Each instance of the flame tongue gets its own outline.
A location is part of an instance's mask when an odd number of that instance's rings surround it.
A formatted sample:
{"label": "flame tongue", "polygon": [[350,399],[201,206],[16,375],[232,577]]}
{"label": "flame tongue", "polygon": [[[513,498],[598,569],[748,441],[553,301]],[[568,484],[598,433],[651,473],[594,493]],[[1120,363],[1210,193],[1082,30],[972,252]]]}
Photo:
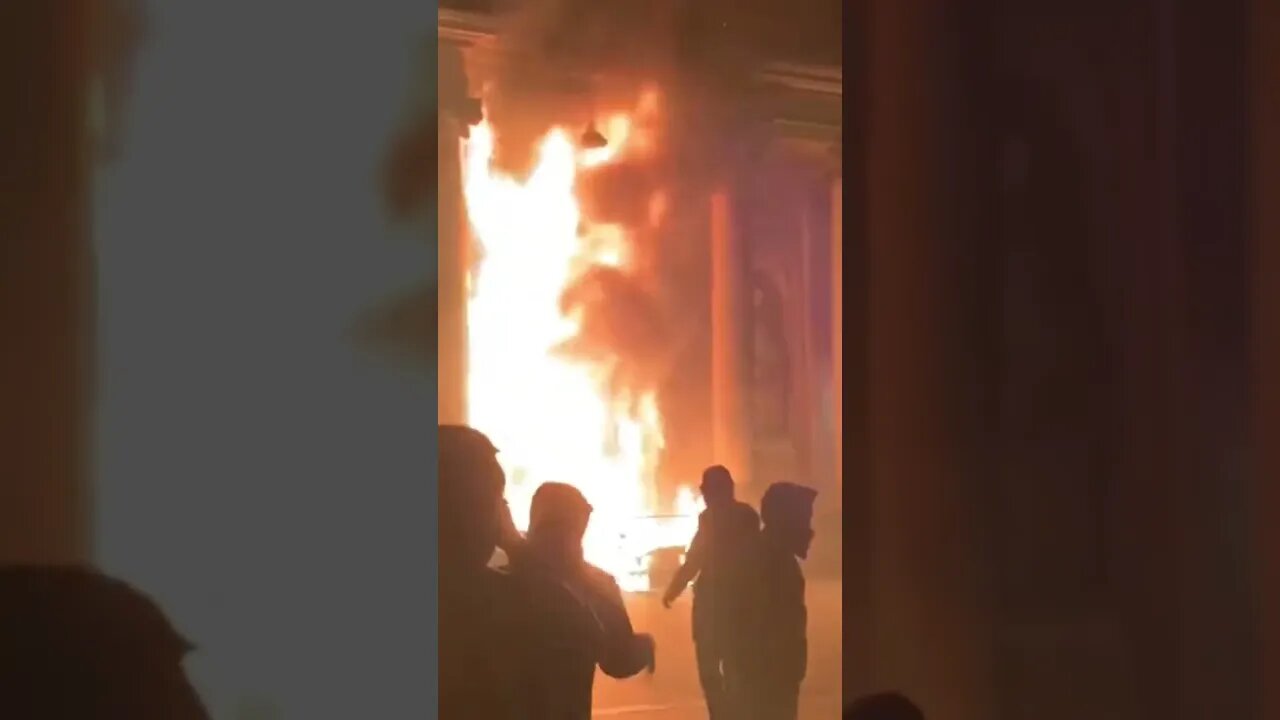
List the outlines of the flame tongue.
{"label": "flame tongue", "polygon": [[583,216],[574,189],[579,169],[612,162],[629,136],[627,124],[614,118],[605,144],[578,150],[566,129],[553,129],[541,142],[533,171],[523,182],[493,169],[494,131],[486,122],[474,128],[465,144],[464,186],[467,212],[480,255],[472,280],[468,310],[468,401],[471,424],[493,438],[508,476],[508,498],[518,527],[526,530],[532,493],[545,481],[567,482],[582,491],[594,509],[584,548],[587,560],[611,573],[627,591],[648,590],[648,554],[663,547],[685,547],[693,535],[697,508],[691,492],[682,488],[676,515],[657,518],[656,465],[663,445],[663,428],[653,392],[623,398],[609,391],[610,364],[607,359],[585,360],[557,352],[579,335],[580,321],[561,304],[566,289],[591,269],[625,265],[629,233],[615,225],[597,229]]}

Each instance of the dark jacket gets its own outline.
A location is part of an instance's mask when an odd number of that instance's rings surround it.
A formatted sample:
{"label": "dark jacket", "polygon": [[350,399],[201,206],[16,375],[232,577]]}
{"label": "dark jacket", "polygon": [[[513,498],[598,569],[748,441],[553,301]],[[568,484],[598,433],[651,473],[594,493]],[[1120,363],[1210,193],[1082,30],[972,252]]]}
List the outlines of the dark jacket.
{"label": "dark jacket", "polygon": [[720,590],[731,592],[734,584],[740,577],[744,567],[754,553],[759,534],[760,522],[758,514],[746,503],[735,501],[730,505],[705,509],[698,518],[698,529],[690,545],[681,574],[685,578],[696,578],[693,589],[697,595],[707,596],[722,594]]}
{"label": "dark jacket", "polygon": [[740,649],[748,654],[744,667],[750,674],[748,680],[751,686],[768,693],[797,691],[807,673],[807,610],[805,602],[805,580],[798,560],[793,554],[766,539],[762,543],[751,592],[750,613],[750,631],[743,634],[744,642]]}
{"label": "dark jacket", "polygon": [[588,720],[591,716],[593,683],[597,666],[610,677],[627,678],[642,672],[651,662],[651,645],[634,631],[619,587],[609,574],[584,562],[568,572],[550,567],[526,552],[515,557],[510,570],[526,603],[522,611],[516,636],[519,647],[518,691],[521,717],[527,720]]}
{"label": "dark jacket", "polygon": [[439,688],[438,711],[440,720],[514,720],[525,717],[518,709],[513,673],[516,666],[511,644],[521,600],[516,583],[508,574],[486,568],[472,578],[444,580],[440,583],[438,616],[439,640]]}

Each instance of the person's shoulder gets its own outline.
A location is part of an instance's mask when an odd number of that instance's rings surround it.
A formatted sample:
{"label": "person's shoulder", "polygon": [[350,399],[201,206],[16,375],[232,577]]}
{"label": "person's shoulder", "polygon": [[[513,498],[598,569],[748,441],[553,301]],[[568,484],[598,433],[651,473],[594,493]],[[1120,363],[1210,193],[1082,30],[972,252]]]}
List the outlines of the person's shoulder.
{"label": "person's shoulder", "polygon": [[477,584],[477,590],[483,601],[498,604],[511,602],[520,593],[521,585],[517,577],[507,568],[491,568],[486,569],[481,575]]}
{"label": "person's shoulder", "polygon": [[779,574],[787,583],[793,587],[803,588],[805,584],[805,579],[803,569],[799,559],[794,555],[790,553],[786,553],[778,560],[779,568]]}
{"label": "person's shoulder", "polygon": [[789,575],[802,572],[799,560],[793,553],[783,548],[764,542],[762,546],[761,558],[762,566],[772,573],[777,574]]}
{"label": "person's shoulder", "polygon": [[735,501],[734,510],[740,518],[745,521],[753,521],[759,524],[759,513],[749,504],[742,501]]}
{"label": "person's shoulder", "polygon": [[483,576],[483,582],[492,585],[500,586],[514,582],[512,571],[511,565],[495,566],[486,567]]}
{"label": "person's shoulder", "polygon": [[595,589],[605,591],[611,594],[616,593],[621,594],[621,587],[613,575],[598,567],[590,564],[585,564],[585,576],[589,584]]}

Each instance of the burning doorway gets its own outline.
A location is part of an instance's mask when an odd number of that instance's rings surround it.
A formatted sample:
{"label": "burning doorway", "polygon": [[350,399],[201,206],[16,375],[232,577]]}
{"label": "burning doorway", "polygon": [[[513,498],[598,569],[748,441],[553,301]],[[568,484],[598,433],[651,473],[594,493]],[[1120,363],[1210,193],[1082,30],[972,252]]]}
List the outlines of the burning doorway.
{"label": "burning doorway", "polygon": [[[626,591],[650,590],[650,563],[655,552],[687,546],[695,531],[698,503],[689,487],[680,487],[671,506],[663,507],[658,479],[665,431],[655,388],[629,375],[617,333],[639,330],[612,314],[595,312],[602,295],[626,293],[636,265],[638,226],[594,218],[583,196],[596,170],[644,151],[651,139],[644,124],[657,109],[656,95],[645,95],[634,114],[617,113],[589,126],[587,142],[578,141],[567,126],[553,127],[538,141],[532,165],[524,178],[502,169],[494,160],[498,137],[488,121],[473,127],[461,146],[464,207],[472,241],[466,312],[466,420],[496,441],[508,479],[508,500],[517,523],[523,531],[534,491],[546,481],[566,482],[580,488],[595,510],[585,543],[586,559],[611,573]],[[661,224],[663,196],[655,191],[646,223]]]}

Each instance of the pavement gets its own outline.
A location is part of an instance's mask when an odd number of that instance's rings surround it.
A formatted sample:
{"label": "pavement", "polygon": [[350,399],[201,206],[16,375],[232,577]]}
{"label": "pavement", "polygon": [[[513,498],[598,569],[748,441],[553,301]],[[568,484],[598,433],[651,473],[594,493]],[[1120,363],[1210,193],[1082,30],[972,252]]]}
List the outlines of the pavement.
{"label": "pavement", "polygon": [[[628,597],[628,608],[637,631],[653,633],[657,644],[657,665],[655,673],[621,681],[599,675],[595,685],[594,717],[624,720],[703,720],[707,717],[698,682],[691,635],[690,617],[691,605],[689,592],[668,611],[661,606],[659,594],[634,594]],[[841,654],[842,622],[841,585],[839,580],[812,580],[808,584],[809,638],[809,673],[802,691],[800,720],[839,720],[841,708]]]}

